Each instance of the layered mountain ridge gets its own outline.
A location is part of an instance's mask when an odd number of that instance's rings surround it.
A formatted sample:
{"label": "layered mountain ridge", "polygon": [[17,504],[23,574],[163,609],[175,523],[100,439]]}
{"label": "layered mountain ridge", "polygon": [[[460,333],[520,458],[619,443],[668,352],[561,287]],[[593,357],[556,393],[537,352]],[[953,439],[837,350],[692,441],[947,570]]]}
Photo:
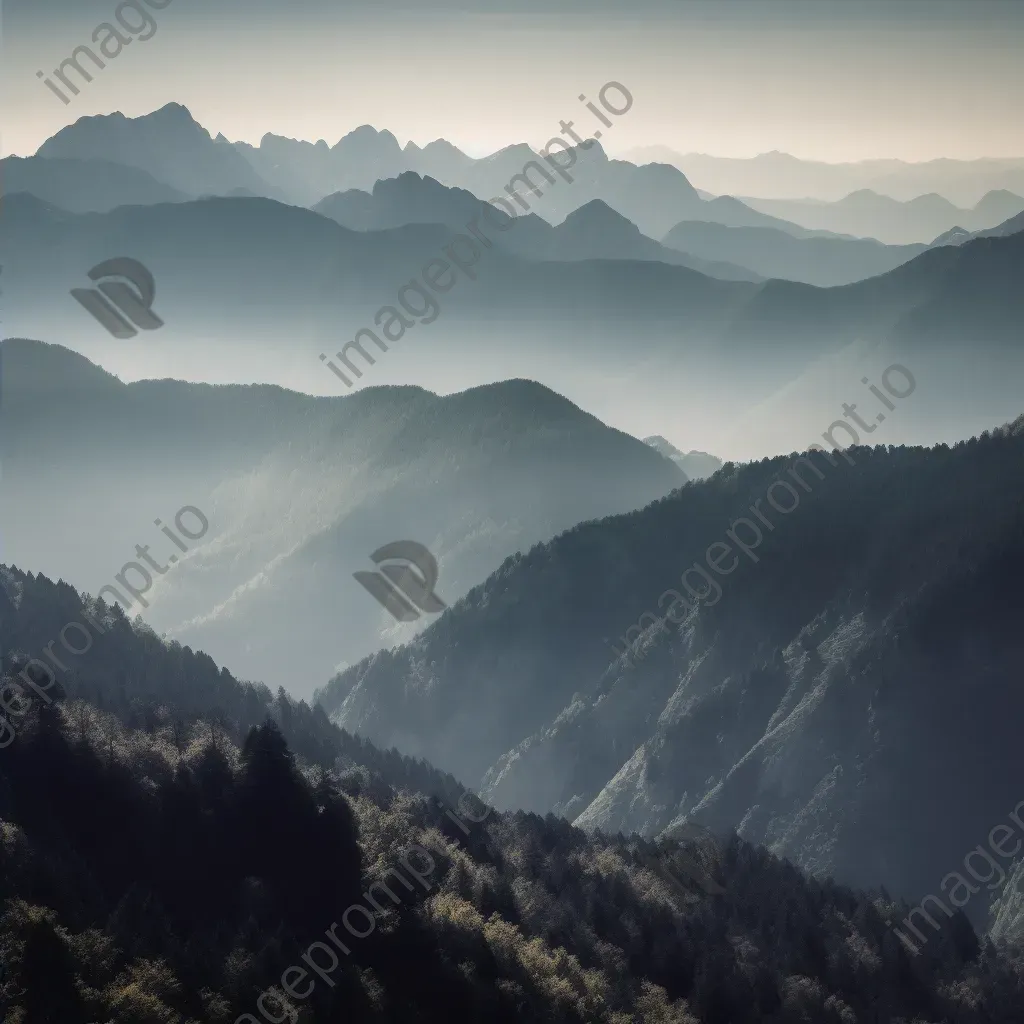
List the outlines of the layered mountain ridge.
{"label": "layered mountain ridge", "polygon": [[[713,846],[590,836],[551,817],[496,812],[427,764],[381,750],[332,726],[320,709],[238,680],[203,654],[168,643],[63,584],[0,566],[1,681],[6,692],[29,655],[70,620],[92,623],[94,644],[59,681],[34,676],[48,691],[16,716],[18,733],[0,757],[0,797],[3,813],[0,1011],[7,1020],[47,1019],[79,1024],[99,1019],[227,1023],[256,1016],[406,1020],[549,1020],[577,1024],[747,1024],[955,1017],[964,1024],[1013,1024],[1022,995],[1019,959],[980,940],[960,914],[939,926],[922,956],[911,957],[890,926],[908,907],[888,898],[805,878],[791,866],[733,837]],[[708,896],[679,867],[695,857],[722,883]],[[313,968],[305,987],[289,986],[302,962]]]}
{"label": "layered mountain ridge", "polygon": [[[1024,498],[1013,470],[1024,458],[1024,418],[1015,426],[949,449],[851,448],[844,457],[795,463],[796,455],[723,470],[631,515],[584,525],[509,561],[412,645],[378,655],[344,672],[321,692],[319,700],[335,720],[371,738],[427,757],[481,791],[495,804],[564,814],[590,830],[657,833],[682,817],[719,829],[731,827],[809,870],[919,898],[1018,802],[1018,669],[1024,656],[1013,624],[1021,609],[1013,582],[1024,565]],[[768,510],[763,498],[770,492],[792,515]],[[750,509],[757,498],[769,521],[760,526]],[[983,924],[984,897],[966,912]],[[944,793],[942,813],[931,794]]]}
{"label": "layered mountain ridge", "polygon": [[[150,524],[192,504],[211,521],[209,537],[155,584],[142,614],[161,630],[230,659],[239,671],[306,696],[341,664],[412,634],[426,622],[398,623],[353,581],[353,573],[372,568],[370,554],[383,545],[406,537],[426,546],[441,563],[441,598],[452,604],[509,555],[587,519],[645,505],[685,482],[678,468],[642,442],[607,426],[552,391],[531,381],[512,380],[442,397],[415,387],[371,388],[343,398],[316,398],[269,386],[221,387],[167,380],[125,384],[86,360],[57,346],[9,340],[2,343],[4,397],[0,410],[0,445],[5,485],[0,497],[5,545],[19,564],[63,576],[95,592],[133,558],[132,543],[161,537]],[[55,475],[75,491],[83,509],[72,530],[62,526],[62,509],[25,501],[24,495],[43,490]],[[280,644],[282,622],[289,640]]]}

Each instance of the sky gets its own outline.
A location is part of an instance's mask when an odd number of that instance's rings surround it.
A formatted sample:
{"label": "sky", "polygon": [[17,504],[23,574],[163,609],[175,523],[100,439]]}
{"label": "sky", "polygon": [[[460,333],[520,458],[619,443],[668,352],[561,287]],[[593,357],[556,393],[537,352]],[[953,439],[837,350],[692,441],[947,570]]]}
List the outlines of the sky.
{"label": "sky", "polygon": [[[50,74],[78,45],[89,44],[99,24],[114,21],[115,0],[0,0],[0,155],[28,155],[60,128],[82,116],[119,110],[134,117],[173,101],[183,103],[211,133],[257,144],[264,132],[331,143],[362,123],[389,129],[403,142],[445,138],[477,157],[514,142],[544,143],[565,119],[582,112],[581,93],[592,100],[605,82],[618,80],[630,90],[635,104],[606,143],[613,155],[644,144],[739,158],[773,150],[831,162],[887,157],[909,160],[1024,155],[1024,109],[1021,104],[1024,3],[1017,0],[714,0],[441,0],[302,0],[161,0],[151,39],[134,39],[65,106],[36,76],[38,69]],[[129,8],[121,14],[132,25],[140,17]]]}

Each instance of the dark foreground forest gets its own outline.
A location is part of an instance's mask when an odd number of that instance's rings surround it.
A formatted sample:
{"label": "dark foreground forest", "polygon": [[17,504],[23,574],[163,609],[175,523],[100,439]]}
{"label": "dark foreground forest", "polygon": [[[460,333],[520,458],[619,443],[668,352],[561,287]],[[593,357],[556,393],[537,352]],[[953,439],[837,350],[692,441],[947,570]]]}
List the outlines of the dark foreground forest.
{"label": "dark foreground forest", "polygon": [[[677,848],[633,837],[589,835],[552,816],[486,811],[451,776],[348,735],[330,723],[322,710],[233,678],[205,656],[161,640],[114,609],[83,600],[67,585],[5,568],[0,599],[5,678],[21,674],[29,654],[87,611],[103,629],[88,656],[52,688],[34,666],[26,670],[53,702],[38,698],[12,722],[17,734],[0,753],[0,961],[0,1011],[9,1024],[143,1024],[186,1021],[446,1021],[842,1022],[1015,1022],[1024,1006],[1024,963],[1016,951],[981,940],[959,913],[915,958],[887,928],[907,911],[883,893],[861,893],[813,878],[732,836],[692,851],[724,891],[710,895],[672,869]],[[349,951],[334,971],[302,981],[306,996],[284,1005],[261,996],[356,904],[376,909],[350,919],[363,939],[335,930]],[[407,854],[414,843],[430,851],[431,869]],[[418,869],[415,885],[398,884],[402,863]]]}

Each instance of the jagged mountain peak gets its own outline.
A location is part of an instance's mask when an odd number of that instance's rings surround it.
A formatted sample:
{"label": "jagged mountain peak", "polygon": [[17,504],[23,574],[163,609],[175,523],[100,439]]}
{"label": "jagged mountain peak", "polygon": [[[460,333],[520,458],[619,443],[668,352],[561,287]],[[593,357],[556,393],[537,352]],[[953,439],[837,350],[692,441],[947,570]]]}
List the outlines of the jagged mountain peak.
{"label": "jagged mountain peak", "polygon": [[571,212],[562,224],[569,227],[584,225],[593,228],[620,230],[626,226],[633,231],[639,233],[639,229],[626,217],[611,207],[608,203],[601,199],[593,199]]}
{"label": "jagged mountain peak", "polygon": [[401,152],[401,148],[394,134],[386,129],[380,130],[368,124],[364,124],[350,131],[341,137],[337,143],[331,148],[335,150],[343,146],[380,146],[385,149]]}

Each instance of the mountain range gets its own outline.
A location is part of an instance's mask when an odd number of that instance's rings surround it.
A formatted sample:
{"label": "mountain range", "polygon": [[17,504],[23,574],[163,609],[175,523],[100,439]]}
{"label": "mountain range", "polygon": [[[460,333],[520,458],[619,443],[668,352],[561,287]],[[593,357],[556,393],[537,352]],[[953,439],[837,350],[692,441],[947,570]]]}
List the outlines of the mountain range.
{"label": "mountain range", "polygon": [[655,162],[671,164],[681,170],[700,188],[714,193],[786,199],[810,198],[832,203],[855,191],[867,189],[903,202],[934,192],[960,207],[972,207],[987,192],[1005,190],[1024,195],[1024,158],[989,158],[974,160],[939,159],[917,162],[889,159],[829,163],[799,158],[776,151],[749,158],[730,158],[693,153],[681,154],[665,146],[648,146],[628,150],[623,157],[638,163]]}
{"label": "mountain range", "polygon": [[1006,237],[1024,231],[1024,212],[1023,212],[992,228],[971,232],[959,226],[955,227],[939,238],[935,240],[934,245],[958,245],[975,238],[994,237]]}
{"label": "mountain range", "polygon": [[[733,226],[771,226],[785,228],[802,237],[819,233],[761,213],[730,197],[702,198],[679,170],[666,164],[640,166],[609,158],[596,140],[569,150],[575,160],[570,175],[558,177],[538,153],[523,143],[510,146],[476,161],[442,139],[421,148],[410,142],[403,150],[391,133],[363,125],[331,145],[293,140],[267,134],[258,147],[211,136],[181,104],[170,103],[152,113],[129,119],[120,113],[82,117],[50,138],[36,151],[37,158],[115,163],[146,173],[163,185],[190,197],[242,194],[272,198],[298,205],[311,205],[338,192],[372,190],[374,183],[412,170],[485,199],[528,188],[515,182],[529,164],[529,182],[540,187],[529,198],[530,207],[550,222],[559,222],[575,209],[600,198],[652,237],[659,237],[681,219],[705,219]],[[66,208],[106,209],[90,196],[103,193],[101,182],[82,181],[79,197],[65,200],[51,188],[46,199]],[[104,173],[105,167],[79,168],[83,178]],[[77,193],[79,189],[69,182],[66,189]]]}
{"label": "mountain range", "polygon": [[0,160],[0,173],[4,186],[4,198],[15,193],[26,192],[48,203],[74,213],[106,212],[122,205],[145,205],[183,201],[191,196],[159,181],[146,171],[127,164],[117,163],[103,158],[69,159],[38,156],[22,158],[13,156]]}
{"label": "mountain range", "polygon": [[[880,276],[827,290],[785,280],[729,281],[659,261],[656,243],[639,235],[605,206],[591,205],[557,229],[527,219],[469,256],[470,267],[432,309],[429,298],[417,298],[398,344],[356,359],[360,384],[418,383],[441,394],[514,377],[543,380],[577,405],[638,437],[659,434],[687,438],[691,447],[739,457],[796,447],[834,418],[835,403],[849,400],[849,386],[892,363],[915,360],[913,373],[926,379],[914,418],[892,423],[893,439],[934,442],[980,431],[992,417],[1014,415],[1014,371],[1021,354],[1016,339],[1023,235],[994,236],[931,249]],[[430,260],[443,256],[454,231],[443,223],[414,223],[379,231],[351,231],[315,212],[260,198],[225,198],[118,208],[107,213],[69,214],[22,193],[5,198],[5,230],[0,239],[7,288],[5,318],[9,333],[63,343],[127,378],[176,376],[223,383],[257,379],[309,392],[337,392],[342,387],[322,362],[364,328],[384,323],[381,312]],[[125,347],[87,317],[67,292],[86,283],[87,268],[129,251],[158,281],[154,308],[165,324],[140,346]],[[583,259],[591,236],[612,225],[609,257],[620,246],[633,258]],[[534,258],[517,254],[498,240],[523,229],[520,251],[539,248]],[[775,402],[768,449],[764,426],[751,426]],[[432,189],[427,179],[405,179],[398,191]],[[708,390],[696,385],[721,376],[730,386]],[[979,353],[1001,354],[999,367]]]}
{"label": "mountain range", "polygon": [[[93,646],[58,680],[17,717],[19,731],[0,759],[3,820],[0,1011],[6,1020],[214,1022],[267,1018],[365,1021],[546,1020],[563,1024],[796,1024],[801,1021],[957,1019],[962,1024],[1014,1024],[1022,994],[1015,954],[980,940],[960,911],[940,923],[923,953],[913,957],[892,930],[908,904],[876,892],[859,892],[812,877],[735,837],[695,842],[592,835],[550,816],[495,811],[431,765],[375,746],[332,725],[320,708],[239,680],[202,653],[160,641],[146,629],[62,583],[0,565],[0,677],[6,690],[26,659],[70,620],[94,622]],[[681,866],[715,880],[714,895],[704,892]]]}
{"label": "mountain range", "polygon": [[904,245],[929,242],[955,225],[974,231],[990,228],[1024,211],[1024,197],[1005,190],[987,192],[971,209],[959,208],[938,194],[923,194],[903,203],[865,188],[849,194],[837,202],[824,203],[816,200],[744,199],[745,204],[766,214],[792,221],[810,229],[872,237],[892,245]]}
{"label": "mountain range", "polygon": [[[1021,714],[1018,577],[1024,568],[1024,494],[1017,469],[1024,459],[1023,416],[1016,423],[951,448],[853,447],[833,456],[777,457],[739,467],[727,464],[708,481],[693,482],[641,511],[579,526],[535,550],[512,557],[410,645],[374,656],[338,675],[317,696],[333,720],[381,745],[393,744],[454,774],[497,805],[565,816],[590,831],[655,835],[678,821],[694,820],[715,830],[731,829],[813,873],[858,885],[880,885],[911,900],[936,891],[943,876],[1023,799],[1017,722]],[[964,911],[984,928],[993,886]]]}
{"label": "mountain range", "polygon": [[[968,207],[959,207],[938,194],[916,192],[901,202],[864,186],[823,201],[812,188],[788,200],[794,186],[752,190],[731,187],[749,180],[743,176],[718,190],[752,198],[740,199],[696,190],[678,167],[687,161],[669,152],[661,162],[636,164],[610,158],[594,139],[569,151],[574,166],[566,177],[557,176],[538,153],[524,144],[510,146],[482,159],[471,158],[446,141],[401,147],[392,133],[363,125],[330,146],[323,139],[315,144],[266,134],[258,147],[211,136],[182,105],[173,103],[134,119],[118,113],[80,118],[43,144],[34,158],[8,158],[3,169],[12,179],[7,192],[26,190],[55,205],[77,212],[109,210],[119,192],[126,202],[152,203],[215,195],[251,195],[312,207],[332,195],[336,218],[351,226],[368,215],[361,211],[377,182],[414,172],[485,199],[504,196],[526,167],[536,191],[529,196],[529,209],[555,224],[594,200],[601,200],[652,238],[661,238],[682,221],[708,222],[736,228],[774,228],[799,238],[845,236],[876,239],[891,245],[925,244],[958,225],[970,231],[988,229],[1024,210],[1024,180],[1015,192],[1006,185],[990,188]],[[800,181],[838,174],[842,165],[811,165],[778,153],[749,162],[756,176],[772,165],[767,178]],[[964,165],[958,173],[991,172],[1012,185],[1024,174],[1024,163],[990,161]],[[746,167],[745,163],[710,159],[694,163],[701,175],[709,166]],[[897,173],[899,162],[882,162],[876,170]],[[867,272],[882,272],[885,258],[867,264]],[[845,283],[834,278],[821,283]]]}
{"label": "mountain range", "polygon": [[847,284],[882,274],[907,262],[927,249],[926,245],[886,245],[871,238],[819,237],[797,238],[787,231],[769,227],[729,227],[711,222],[684,221],[672,228],[662,239],[662,244],[706,260],[732,260],[766,277],[797,281],[824,287]]}
{"label": "mountain range", "polygon": [[722,460],[705,452],[693,451],[683,453],[663,437],[659,435],[643,438],[644,442],[675,463],[683,473],[686,480],[698,480],[706,478],[712,475],[722,467]]}
{"label": "mountain range", "polygon": [[[450,605],[515,551],[528,549],[578,522],[643,506],[686,481],[676,465],[636,439],[609,428],[551,391],[529,381],[509,381],[442,398],[415,387],[370,388],[345,398],[314,398],[273,387],[219,387],[164,380],[124,384],[85,359],[56,346],[7,339],[2,345],[4,395],[0,413],[0,444],[5,486],[0,498],[5,546],[18,563],[74,580],[95,594],[114,577],[133,556],[131,537],[174,549],[151,524],[190,504],[211,522],[208,536],[154,585],[145,610],[133,601],[128,609],[179,640],[212,652],[244,674],[307,696],[340,665],[412,635],[428,621],[398,623],[354,581],[353,573],[372,568],[371,552],[405,536],[427,546],[440,564],[440,594]],[[74,491],[81,510],[70,530],[59,507],[26,502],[25,495],[44,492],[56,482]]]}
{"label": "mountain range", "polygon": [[[1018,1024],[1024,999],[1024,864],[1018,850],[989,857],[1007,820],[1024,829],[1021,577],[1024,572],[1024,198],[1023,161],[813,163],[773,152],[745,162],[649,151],[626,161],[589,142],[564,151],[558,168],[522,142],[476,159],[442,139],[421,146],[365,124],[330,145],[266,134],[257,146],[214,135],[174,102],[148,114],[82,116],[30,155],[1,161],[4,340],[0,344],[0,1019],[7,1024],[209,1024],[478,1021],[576,1024]],[[139,331],[115,337],[102,311],[116,306]]]}
{"label": "mountain range", "polygon": [[[488,216],[495,225],[494,243],[512,254],[535,260],[570,262],[591,259],[641,260],[684,266],[724,280],[761,281],[760,275],[738,264],[704,259],[657,242],[642,234],[636,225],[598,198],[571,212],[562,223],[554,227],[533,212],[512,218],[496,207]],[[405,172],[396,178],[377,181],[370,193],[355,190],[329,195],[311,208],[351,230],[380,231],[417,223],[442,223],[453,231],[464,231],[472,218],[480,219],[480,199],[464,189],[452,188],[412,172]]]}
{"label": "mountain range", "polygon": [[147,115],[130,119],[120,112],[83,117],[62,129],[40,146],[36,157],[111,162],[147,172],[155,179],[193,198],[207,194],[223,194],[240,187],[257,195],[284,196],[261,178],[242,154],[221,137],[213,139],[208,131],[196,122],[186,108],[177,103],[171,103]]}

